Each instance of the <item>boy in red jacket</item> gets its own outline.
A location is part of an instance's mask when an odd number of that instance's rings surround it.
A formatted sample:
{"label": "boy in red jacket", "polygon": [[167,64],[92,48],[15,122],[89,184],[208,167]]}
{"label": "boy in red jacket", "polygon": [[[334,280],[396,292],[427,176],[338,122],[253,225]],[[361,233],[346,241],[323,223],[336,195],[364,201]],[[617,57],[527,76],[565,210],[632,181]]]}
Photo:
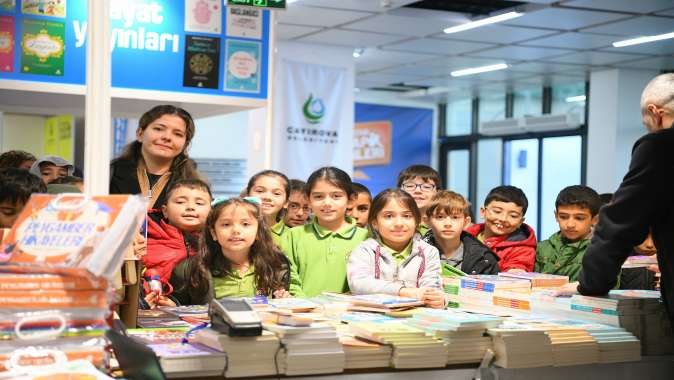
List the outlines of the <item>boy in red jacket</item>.
{"label": "boy in red jacket", "polygon": [[501,272],[529,272],[533,271],[535,259],[537,241],[534,230],[528,225],[523,223],[528,204],[527,198],[521,189],[513,186],[500,186],[491,190],[485,200],[484,205],[480,211],[480,216],[485,222],[481,224],[475,224],[465,230],[481,241],[500,257],[499,268]]}

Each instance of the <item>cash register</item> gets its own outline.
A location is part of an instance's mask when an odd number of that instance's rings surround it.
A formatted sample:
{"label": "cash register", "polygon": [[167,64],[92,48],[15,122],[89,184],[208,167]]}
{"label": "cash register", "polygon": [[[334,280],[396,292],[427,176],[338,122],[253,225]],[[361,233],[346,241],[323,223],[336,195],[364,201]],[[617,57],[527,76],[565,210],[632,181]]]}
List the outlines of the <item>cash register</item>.
{"label": "cash register", "polygon": [[209,305],[209,315],[212,329],[230,336],[258,336],[262,334],[262,325],[261,320],[248,301],[242,298],[232,298],[226,297],[219,299],[213,299]]}

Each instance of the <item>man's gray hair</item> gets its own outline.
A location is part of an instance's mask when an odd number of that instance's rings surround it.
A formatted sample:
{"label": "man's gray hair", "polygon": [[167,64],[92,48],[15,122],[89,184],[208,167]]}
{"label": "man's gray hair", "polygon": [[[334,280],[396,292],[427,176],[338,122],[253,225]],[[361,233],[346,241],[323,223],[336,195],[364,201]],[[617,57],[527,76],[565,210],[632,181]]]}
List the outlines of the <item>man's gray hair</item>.
{"label": "man's gray hair", "polygon": [[640,105],[642,113],[646,111],[647,104],[653,104],[659,107],[667,109],[674,112],[674,73],[665,73],[657,76],[650,81],[645,88],[642,93]]}

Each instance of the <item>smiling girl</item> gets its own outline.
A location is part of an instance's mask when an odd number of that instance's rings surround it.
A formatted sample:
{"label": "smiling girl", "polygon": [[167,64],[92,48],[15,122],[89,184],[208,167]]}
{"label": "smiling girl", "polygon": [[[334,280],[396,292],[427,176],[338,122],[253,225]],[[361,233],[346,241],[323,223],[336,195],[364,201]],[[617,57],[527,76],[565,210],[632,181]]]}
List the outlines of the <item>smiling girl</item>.
{"label": "smiling girl", "polygon": [[389,189],[378,194],[373,201],[369,221],[372,237],[359,245],[350,256],[348,266],[348,282],[353,294],[371,294],[380,293],[415,298],[424,302],[428,307],[443,308],[445,304],[444,294],[441,290],[440,263],[438,250],[420,239],[415,233],[421,219],[421,215],[414,199],[407,192],[397,189]]}
{"label": "smiling girl", "polygon": [[289,230],[286,226],[283,220],[277,220],[280,212],[287,204],[290,191],[290,181],[284,174],[273,170],[264,170],[254,175],[249,181],[246,190],[248,196],[260,198],[261,204],[261,210],[265,220],[271,231],[275,243],[279,244],[282,236]]}
{"label": "smiling girl", "polygon": [[356,246],[367,238],[367,231],[357,226],[353,219],[345,216],[347,205],[352,193],[351,179],[347,173],[335,167],[324,167],[312,173],[307,181],[306,192],[314,218],[309,224],[293,228],[284,237],[281,246],[291,262],[292,273],[290,291],[296,297],[312,297],[327,291],[341,293],[348,292],[348,284],[346,278],[346,264],[350,253]]}

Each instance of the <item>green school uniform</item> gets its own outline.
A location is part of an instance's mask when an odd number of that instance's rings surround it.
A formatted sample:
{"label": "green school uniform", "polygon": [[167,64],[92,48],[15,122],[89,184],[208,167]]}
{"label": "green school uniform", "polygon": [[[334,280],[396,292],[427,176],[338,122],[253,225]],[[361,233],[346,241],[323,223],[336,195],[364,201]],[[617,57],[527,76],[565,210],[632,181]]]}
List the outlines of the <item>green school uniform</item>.
{"label": "green school uniform", "polygon": [[403,261],[411,254],[412,250],[412,241],[410,241],[410,242],[402,251],[398,252],[395,251],[391,248],[387,246],[380,242],[380,245],[385,249],[393,256],[396,261],[396,265],[400,266]]}
{"label": "green school uniform", "polygon": [[320,226],[314,217],[311,223],[293,228],[282,238],[281,248],[287,255],[291,264],[291,274],[290,293],[297,297],[312,297],[325,292],[331,292],[344,293],[349,291],[346,275],[346,268],[349,255],[360,243],[368,238],[367,230],[358,227],[352,218],[347,217],[348,226],[337,232],[333,232]]}
{"label": "green school uniform", "polygon": [[430,231],[430,227],[423,223],[420,223],[417,228],[417,231],[422,237],[425,236],[428,231]]}
{"label": "green school uniform", "polygon": [[283,235],[287,233],[290,229],[285,224],[283,220],[282,220],[270,227],[272,238],[275,244],[279,246],[282,244],[283,239]]}
{"label": "green school uniform", "polygon": [[216,299],[219,299],[223,297],[254,297],[258,294],[255,284],[255,275],[254,268],[251,266],[247,272],[241,276],[238,270],[233,271],[233,273],[224,277],[213,277],[213,285]]}

